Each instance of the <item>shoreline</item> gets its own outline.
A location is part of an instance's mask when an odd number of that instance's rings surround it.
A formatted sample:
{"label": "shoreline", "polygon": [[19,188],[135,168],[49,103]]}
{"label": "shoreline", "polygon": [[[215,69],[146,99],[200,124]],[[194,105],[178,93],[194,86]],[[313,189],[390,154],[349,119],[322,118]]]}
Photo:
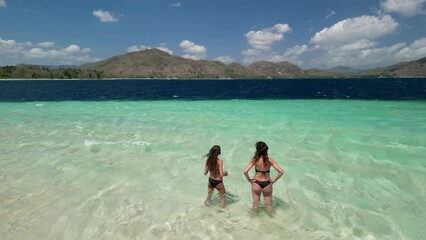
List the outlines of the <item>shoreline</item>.
{"label": "shoreline", "polygon": [[408,78],[417,79],[426,79],[426,76],[401,76],[397,77],[388,77],[384,78],[378,77],[360,77],[346,78],[324,77],[300,78],[108,78],[92,79],[88,78],[84,79],[78,78],[65,79],[53,78],[54,79],[48,78],[12,78],[8,79],[4,78],[0,78],[0,81],[93,81],[106,80],[110,81],[125,80],[159,80],[163,81],[172,80],[182,80],[186,81],[197,80],[282,80],[313,79],[313,80],[318,79],[338,79],[342,80],[355,79],[410,79]]}

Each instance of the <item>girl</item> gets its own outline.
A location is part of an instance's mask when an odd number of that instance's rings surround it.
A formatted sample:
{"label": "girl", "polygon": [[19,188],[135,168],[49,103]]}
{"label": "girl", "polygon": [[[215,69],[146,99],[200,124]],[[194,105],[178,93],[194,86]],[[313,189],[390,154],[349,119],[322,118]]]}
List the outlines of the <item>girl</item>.
{"label": "girl", "polygon": [[[257,209],[259,202],[261,194],[263,194],[264,200],[267,206],[268,213],[272,213],[272,185],[283,175],[283,171],[279,165],[270,157],[268,155],[268,147],[265,142],[260,141],[256,143],[256,151],[253,157],[248,164],[244,170],[244,174],[247,180],[252,186],[253,207],[253,211],[257,213]],[[278,171],[278,175],[273,179],[270,178],[270,170],[271,166]],[[255,174],[252,180],[248,174],[249,170],[255,165]]]}
{"label": "girl", "polygon": [[211,199],[214,189],[218,189],[221,199],[221,206],[224,207],[226,206],[225,200],[225,196],[226,192],[222,179],[222,177],[229,175],[226,171],[223,171],[223,161],[218,158],[221,153],[220,146],[214,145],[206,156],[207,158],[204,171],[204,175],[210,172],[208,183],[208,193],[207,198],[205,201],[205,206],[210,206]]}

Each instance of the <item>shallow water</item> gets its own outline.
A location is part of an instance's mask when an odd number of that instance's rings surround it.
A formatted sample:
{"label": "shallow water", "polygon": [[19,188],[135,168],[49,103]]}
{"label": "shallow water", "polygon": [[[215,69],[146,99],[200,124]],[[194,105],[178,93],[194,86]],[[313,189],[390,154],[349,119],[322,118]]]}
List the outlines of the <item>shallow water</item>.
{"label": "shallow water", "polygon": [[[426,102],[325,100],[215,100],[211,101],[170,101],[36,102],[0,103],[0,229],[0,239],[256,239],[260,238],[277,239],[426,239]],[[259,140],[268,142],[269,154],[286,170],[283,176],[274,186],[274,216],[268,216],[262,203],[258,216],[250,215],[251,199],[250,186],[241,172],[254,152],[254,143]],[[214,143],[222,146],[222,158],[229,175],[224,181],[228,194],[228,206],[224,209],[219,208],[219,199],[216,193],[210,208],[203,205],[206,194],[207,177],[203,175],[204,161],[202,157]]]}

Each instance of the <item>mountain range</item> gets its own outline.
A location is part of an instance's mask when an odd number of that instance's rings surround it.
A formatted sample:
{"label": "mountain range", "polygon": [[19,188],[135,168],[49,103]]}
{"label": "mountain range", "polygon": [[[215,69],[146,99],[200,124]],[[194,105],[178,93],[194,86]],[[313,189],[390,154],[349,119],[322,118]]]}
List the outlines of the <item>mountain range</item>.
{"label": "mountain range", "polygon": [[342,66],[327,70],[313,69],[304,70],[296,65],[286,61],[274,63],[275,62],[262,61],[256,62],[246,66],[236,63],[226,64],[219,61],[199,60],[192,60],[172,55],[157,49],[149,49],[141,51],[128,53],[123,55],[113,57],[99,62],[87,64],[80,67],[84,70],[102,72],[107,76],[119,78],[129,77],[132,78],[231,78],[303,78],[326,77],[380,77],[426,77],[426,57],[415,61],[397,64],[392,66],[367,70],[360,70]]}
{"label": "mountain range", "polygon": [[324,71],[333,73],[344,74],[358,74],[362,72],[364,70],[358,69],[357,69],[345,66],[338,66],[333,68],[324,70]]}
{"label": "mountain range", "polygon": [[[313,76],[320,76],[325,74],[318,70],[317,72],[305,71],[296,65],[289,62],[282,62],[276,63],[264,61],[256,62],[248,66],[244,66],[238,63],[225,64],[219,61],[193,60],[171,55],[165,52],[155,49],[149,49],[147,50],[128,53],[124,55],[116,56],[99,62],[83,65],[81,68],[85,70],[96,70],[112,77],[121,78],[127,77],[134,78],[138,77],[145,78],[299,78]],[[327,72],[325,75],[331,76]]]}
{"label": "mountain range", "polygon": [[165,79],[169,78],[186,79],[198,79],[202,78],[215,79],[225,79],[234,78],[245,79],[262,78],[260,79],[278,78],[282,79],[289,78],[328,78],[335,77],[339,78],[376,77],[426,77],[426,57],[414,61],[401,63],[386,67],[377,68],[370,70],[362,70],[341,66],[327,70],[313,69],[304,70],[296,65],[286,61],[274,63],[275,62],[262,61],[256,62],[246,66],[236,63],[226,64],[219,61],[203,60],[196,60],[188,59],[172,55],[157,49],[148,49],[146,50],[128,53],[103,60],[98,62],[85,64],[78,67],[73,66],[67,67],[57,67],[30,65],[26,65],[8,66],[0,67],[0,78],[33,78],[86,79],[117,78],[152,78]]}

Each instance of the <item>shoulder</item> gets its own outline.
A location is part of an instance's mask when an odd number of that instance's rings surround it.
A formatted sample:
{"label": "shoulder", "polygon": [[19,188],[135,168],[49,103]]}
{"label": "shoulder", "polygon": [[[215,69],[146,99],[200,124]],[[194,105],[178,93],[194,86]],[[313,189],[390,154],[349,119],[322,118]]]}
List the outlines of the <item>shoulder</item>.
{"label": "shoulder", "polygon": [[220,159],[218,159],[218,163],[221,164],[223,164],[223,161]]}
{"label": "shoulder", "polygon": [[270,158],[269,159],[270,165],[275,166],[279,166],[279,165],[274,159]]}

